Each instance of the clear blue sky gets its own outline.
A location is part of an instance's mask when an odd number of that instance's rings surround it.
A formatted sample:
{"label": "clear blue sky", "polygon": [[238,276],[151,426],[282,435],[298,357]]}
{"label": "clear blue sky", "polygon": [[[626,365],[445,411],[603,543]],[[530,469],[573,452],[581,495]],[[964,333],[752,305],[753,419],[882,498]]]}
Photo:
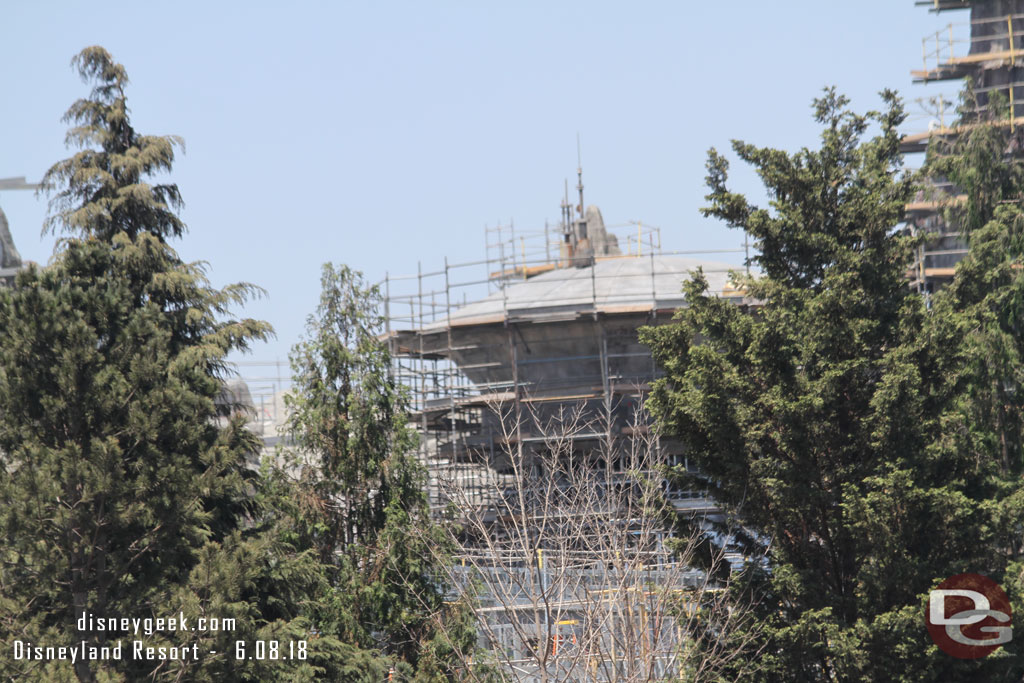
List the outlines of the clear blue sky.
{"label": "clear blue sky", "polygon": [[[558,219],[563,180],[575,174],[577,132],[582,142],[586,202],[599,205],[608,224],[638,219],[661,228],[666,249],[737,248],[741,235],[700,217],[706,148],[727,148],[732,138],[790,149],[815,144],[817,131],[808,106],[824,85],[835,84],[862,110],[878,106],[877,90],[895,87],[908,101],[957,87],[912,86],[909,71],[921,64],[921,38],[950,22],[966,21],[966,11],[935,15],[907,0],[817,0],[705,2],[273,2],[133,2],[18,2],[5,5],[0,22],[2,129],[0,133],[0,177],[24,175],[35,182],[55,160],[65,158],[63,111],[87,90],[68,66],[70,58],[85,45],[101,44],[128,69],[133,123],[141,133],[181,135],[188,145],[171,176],[183,193],[189,234],[176,246],[187,260],[207,260],[214,284],[245,280],[264,287],[270,296],[245,308],[245,314],[271,321],[279,338],[255,351],[255,359],[284,358],[317,302],[321,262],[345,262],[376,280],[390,273],[414,273],[419,260],[426,268],[483,258],[483,226],[513,219],[519,228],[539,228]],[[2,192],[0,200],[23,258],[46,263],[55,238],[39,234],[47,203],[28,192]],[[735,187],[756,194],[756,180],[734,163]],[[925,118],[908,125],[924,130]]]}

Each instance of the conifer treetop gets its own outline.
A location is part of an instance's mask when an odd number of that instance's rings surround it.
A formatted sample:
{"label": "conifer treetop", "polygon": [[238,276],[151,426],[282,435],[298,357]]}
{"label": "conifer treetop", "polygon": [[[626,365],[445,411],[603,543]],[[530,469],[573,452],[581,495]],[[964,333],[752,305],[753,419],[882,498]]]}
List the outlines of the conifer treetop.
{"label": "conifer treetop", "polygon": [[172,183],[149,184],[145,179],[172,170],[175,148],[185,149],[181,137],[138,135],[130,123],[125,88],[128,82],[126,70],[102,47],[92,46],[81,51],[71,62],[84,81],[94,84],[89,97],[76,100],[62,118],[72,126],[66,136],[65,143],[79,152],[49,168],[42,181],[40,191],[51,192],[61,188],[50,201],[51,214],[44,225],[44,232],[58,232],[110,241],[122,231],[132,238],[145,231],[163,241],[170,237],[180,237],[187,229],[176,213],[184,206],[177,185]]}

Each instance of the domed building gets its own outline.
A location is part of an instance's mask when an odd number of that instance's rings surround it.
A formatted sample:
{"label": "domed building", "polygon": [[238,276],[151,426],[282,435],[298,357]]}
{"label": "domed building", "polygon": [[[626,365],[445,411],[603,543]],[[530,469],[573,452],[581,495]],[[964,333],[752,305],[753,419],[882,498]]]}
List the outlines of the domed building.
{"label": "domed building", "polygon": [[[454,303],[453,265],[442,273],[419,273],[417,292],[404,297],[388,291],[389,343],[399,376],[411,390],[423,456],[431,472],[431,500],[437,507],[449,503],[444,493],[445,478],[479,479],[481,504],[496,490],[484,484],[488,474],[506,472],[509,446],[522,444],[527,454],[545,446],[550,425],[571,410],[577,426],[572,436],[574,452],[590,455],[599,444],[648,430],[641,400],[659,374],[650,352],[637,338],[640,327],[668,322],[676,310],[686,305],[681,284],[700,269],[712,294],[743,304],[751,304],[731,283],[730,273],[740,268],[724,262],[655,252],[622,254],[595,207],[587,207],[590,238],[576,238],[556,261],[508,266],[489,274],[497,289],[483,298],[460,304]],[[615,459],[601,458],[607,466],[616,467]],[[689,504],[704,505],[691,497]]]}
{"label": "domed building", "polygon": [[652,511],[667,500],[679,513],[701,515],[709,535],[727,545],[708,522],[721,517],[702,491],[673,490],[663,478],[663,465],[687,465],[681,447],[653,432],[642,403],[659,371],[648,348],[638,341],[639,328],[667,323],[686,302],[681,285],[700,270],[711,293],[747,307],[755,304],[731,283],[735,265],[694,255],[661,253],[652,229],[635,222],[636,234],[618,237],[605,226],[599,209],[590,205],[575,221],[565,201],[560,237],[554,242],[546,229],[542,249],[528,253],[525,239],[506,232],[498,242],[499,258],[384,281],[388,340],[397,379],[409,388],[420,452],[429,474],[429,499],[436,514],[459,522],[452,599],[466,593],[474,595],[479,644],[498,660],[540,679],[576,680],[584,666],[590,680],[663,679],[678,675],[678,657],[688,636],[672,610],[707,586],[707,576],[670,551],[664,516]]}

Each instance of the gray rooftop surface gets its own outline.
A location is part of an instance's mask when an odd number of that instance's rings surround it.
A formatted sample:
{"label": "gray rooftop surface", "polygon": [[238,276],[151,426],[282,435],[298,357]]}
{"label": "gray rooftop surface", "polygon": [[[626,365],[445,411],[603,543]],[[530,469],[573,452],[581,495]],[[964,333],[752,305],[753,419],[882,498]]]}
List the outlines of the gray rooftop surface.
{"label": "gray rooftop surface", "polygon": [[[628,256],[604,259],[589,267],[556,269],[520,282],[511,282],[502,290],[452,311],[450,317],[451,325],[466,325],[496,322],[507,318],[557,319],[582,310],[612,313],[682,307],[686,302],[681,290],[683,281],[699,268],[703,269],[711,293],[720,296],[729,284],[729,272],[743,269],[738,265],[678,256],[655,255],[651,256]],[[448,321],[441,320],[424,327],[428,329],[444,327]],[[726,296],[741,296],[727,291]]]}

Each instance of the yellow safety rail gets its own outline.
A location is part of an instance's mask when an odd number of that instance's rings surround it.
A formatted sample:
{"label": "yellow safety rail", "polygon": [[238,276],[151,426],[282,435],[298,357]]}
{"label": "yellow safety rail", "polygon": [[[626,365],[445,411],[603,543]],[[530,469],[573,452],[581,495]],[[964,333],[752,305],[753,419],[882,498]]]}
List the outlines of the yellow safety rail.
{"label": "yellow safety rail", "polygon": [[[1001,17],[975,20],[970,22],[952,23],[934,33],[922,38],[922,51],[923,71],[914,74],[925,79],[937,76],[937,72],[957,65],[977,63],[997,59],[1005,59],[1010,61],[1011,65],[1015,65],[1020,36],[1016,35],[1020,29],[1014,26],[1015,22],[1019,25],[1024,19],[1024,15],[1011,15]],[[1006,31],[964,38],[957,38],[955,28],[970,27],[992,23],[1005,24]],[[975,44],[994,41],[1006,41],[1006,49],[972,53],[971,49]]]}

